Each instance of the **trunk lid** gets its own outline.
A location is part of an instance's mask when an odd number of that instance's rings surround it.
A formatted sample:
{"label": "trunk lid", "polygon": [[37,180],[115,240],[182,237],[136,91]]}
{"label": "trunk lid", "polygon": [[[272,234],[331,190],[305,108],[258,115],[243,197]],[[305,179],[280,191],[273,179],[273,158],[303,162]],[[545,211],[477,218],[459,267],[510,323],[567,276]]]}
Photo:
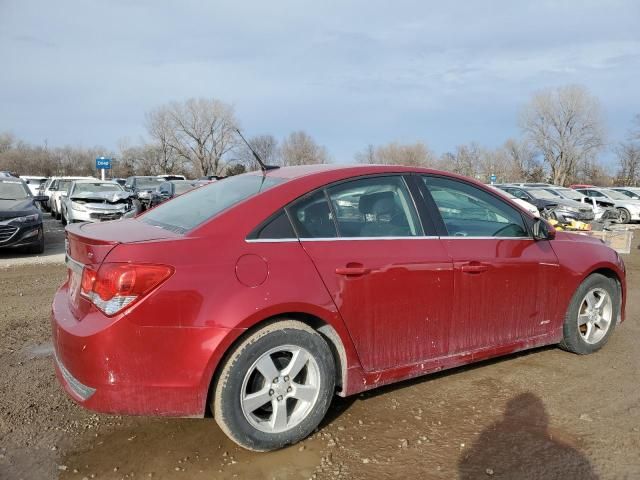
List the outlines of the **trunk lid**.
{"label": "trunk lid", "polygon": [[92,307],[91,303],[80,295],[80,287],[84,265],[90,265],[97,269],[107,256],[118,244],[177,238],[181,237],[180,234],[144,223],[134,219],[128,219],[99,223],[69,224],[66,229],[66,249],[68,273],[69,304],[72,311],[77,320],[81,320]]}

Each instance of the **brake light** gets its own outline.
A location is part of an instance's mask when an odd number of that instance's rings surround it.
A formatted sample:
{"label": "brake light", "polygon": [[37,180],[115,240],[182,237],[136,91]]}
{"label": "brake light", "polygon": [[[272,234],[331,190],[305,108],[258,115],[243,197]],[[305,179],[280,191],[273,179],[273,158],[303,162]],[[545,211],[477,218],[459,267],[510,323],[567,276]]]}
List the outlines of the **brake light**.
{"label": "brake light", "polygon": [[99,309],[107,315],[114,315],[141,298],[153,289],[170,277],[174,270],[171,266],[162,265],[103,263],[97,271],[88,266],[84,266],[81,283],[81,295],[88,299]]}

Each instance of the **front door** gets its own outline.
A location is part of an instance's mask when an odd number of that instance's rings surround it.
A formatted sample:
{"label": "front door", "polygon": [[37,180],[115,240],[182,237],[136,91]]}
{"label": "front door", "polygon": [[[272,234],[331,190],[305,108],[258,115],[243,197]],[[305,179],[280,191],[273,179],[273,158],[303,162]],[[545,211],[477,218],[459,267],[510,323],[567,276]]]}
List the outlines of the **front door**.
{"label": "front door", "polygon": [[288,208],[303,247],[313,261],[350,332],[364,369],[368,371],[379,371],[447,355],[451,313],[453,278],[452,264],[441,240],[435,236],[426,236],[405,180],[401,175],[365,177],[337,184],[309,195]]}
{"label": "front door", "polygon": [[503,346],[522,340],[549,334],[556,305],[556,284],[559,272],[559,263],[549,241],[535,241],[529,233],[521,212],[502,199],[498,193],[493,195],[467,182],[436,176],[422,176],[441,222],[443,244],[454,265],[455,297],[449,344],[451,354],[469,352],[494,346]]}

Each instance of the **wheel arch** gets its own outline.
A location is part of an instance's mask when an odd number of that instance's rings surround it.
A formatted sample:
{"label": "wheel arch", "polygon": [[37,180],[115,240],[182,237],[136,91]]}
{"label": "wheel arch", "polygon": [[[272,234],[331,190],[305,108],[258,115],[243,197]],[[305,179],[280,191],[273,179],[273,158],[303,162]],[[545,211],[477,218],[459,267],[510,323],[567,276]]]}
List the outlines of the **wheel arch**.
{"label": "wheel arch", "polygon": [[320,334],[327,343],[332,353],[336,368],[337,375],[335,380],[336,392],[339,396],[343,392],[348,380],[348,356],[344,341],[331,323],[316,315],[298,311],[290,311],[272,315],[255,322],[234,339],[224,350],[219,359],[208,376],[209,380],[204,410],[205,416],[210,410],[210,403],[216,383],[223,366],[235,348],[249,336],[268,325],[284,320],[293,320],[298,321],[310,327]]}
{"label": "wheel arch", "polygon": [[614,269],[606,266],[601,266],[590,271],[586,274],[580,283],[581,284],[590,276],[594,274],[599,274],[604,276],[614,281],[617,291],[620,296],[620,303],[618,311],[618,317],[617,322],[618,324],[623,320],[625,300],[624,295],[624,291],[621,277],[619,273]]}

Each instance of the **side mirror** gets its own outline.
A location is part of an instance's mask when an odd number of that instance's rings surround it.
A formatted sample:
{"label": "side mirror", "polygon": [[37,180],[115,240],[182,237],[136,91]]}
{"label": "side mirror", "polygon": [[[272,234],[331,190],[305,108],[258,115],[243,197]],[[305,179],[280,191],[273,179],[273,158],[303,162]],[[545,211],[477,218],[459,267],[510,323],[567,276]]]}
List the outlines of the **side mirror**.
{"label": "side mirror", "polygon": [[533,238],[536,240],[551,240],[555,238],[556,234],[555,228],[543,219],[539,218],[535,218],[533,226]]}
{"label": "side mirror", "polygon": [[36,195],[38,196],[34,196],[33,198],[35,202],[45,202],[48,200],[48,196],[42,195]]}

